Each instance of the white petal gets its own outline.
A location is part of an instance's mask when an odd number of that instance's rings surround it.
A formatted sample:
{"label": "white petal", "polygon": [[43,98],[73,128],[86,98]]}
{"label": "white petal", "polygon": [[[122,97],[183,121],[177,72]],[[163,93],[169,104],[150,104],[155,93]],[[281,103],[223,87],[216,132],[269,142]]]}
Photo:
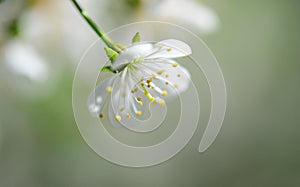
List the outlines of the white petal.
{"label": "white petal", "polygon": [[152,53],[155,47],[153,44],[149,43],[138,43],[131,46],[130,46],[119,54],[119,55],[115,60],[112,66],[112,69],[116,70],[137,58],[140,58],[148,55]]}
{"label": "white petal", "polygon": [[133,44],[133,45],[129,47],[123,52],[120,54],[124,54],[126,53],[128,55],[135,56],[135,58],[147,56],[148,54],[152,52],[155,46],[151,43],[136,43],[138,44]]}
{"label": "white petal", "polygon": [[99,117],[100,114],[107,97],[109,94],[109,90],[112,86],[113,81],[115,78],[115,76],[111,76],[113,77],[108,78],[103,81],[92,91],[88,97],[87,105],[88,105],[89,112],[90,112],[92,116],[97,117]]}
{"label": "white petal", "polygon": [[159,60],[149,61],[145,60],[143,64],[144,68],[140,68],[140,71],[148,72],[148,75],[156,74],[156,79],[153,79],[153,83],[162,90],[166,90],[168,93],[166,97],[161,97],[167,99],[172,98],[178,94],[187,90],[189,86],[190,80],[191,78],[189,72],[183,67],[179,65],[176,61],[172,60]]}
{"label": "white petal", "polygon": [[164,40],[155,44],[157,51],[151,54],[144,59],[164,58],[177,58],[187,56],[191,54],[192,52],[192,51],[189,45],[181,41],[173,39],[167,39],[169,40]]}
{"label": "white petal", "polygon": [[113,126],[120,126],[120,123],[127,127],[137,125],[139,125],[141,120],[148,118],[150,114],[148,106],[150,102],[145,97],[142,90],[138,85],[138,81],[133,80],[130,73],[126,67],[124,70],[116,80],[113,86],[113,90],[109,106],[109,117],[110,121]]}
{"label": "white petal", "polygon": [[117,77],[113,85],[113,90],[111,96],[109,105],[112,105],[115,112],[115,115],[117,115],[125,109],[126,105],[125,100],[129,93],[128,85],[126,82],[126,74],[128,69],[126,67],[123,72],[118,76]]}

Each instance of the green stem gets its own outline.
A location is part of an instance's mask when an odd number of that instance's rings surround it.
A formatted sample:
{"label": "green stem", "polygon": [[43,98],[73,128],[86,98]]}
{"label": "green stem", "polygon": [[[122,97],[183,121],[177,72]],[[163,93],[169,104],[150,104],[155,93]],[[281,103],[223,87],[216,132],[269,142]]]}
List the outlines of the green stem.
{"label": "green stem", "polygon": [[105,34],[96,24],[88,15],[86,11],[82,9],[82,8],[76,0],[72,0],[73,3],[77,9],[80,13],[81,15],[91,27],[102,40],[108,47],[119,53],[125,48],[124,46],[113,41],[108,37]]}

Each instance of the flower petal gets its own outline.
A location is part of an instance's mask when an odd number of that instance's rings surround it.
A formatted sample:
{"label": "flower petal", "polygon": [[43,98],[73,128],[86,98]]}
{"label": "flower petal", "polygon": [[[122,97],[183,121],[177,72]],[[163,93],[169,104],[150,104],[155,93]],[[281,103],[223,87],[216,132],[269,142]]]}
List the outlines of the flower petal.
{"label": "flower petal", "polygon": [[139,125],[141,120],[148,118],[150,115],[149,107],[148,106],[150,102],[145,97],[141,88],[139,87],[138,82],[132,79],[128,68],[125,68],[124,70],[116,80],[113,86],[113,90],[110,101],[109,106],[109,117],[110,121],[113,126],[120,126],[120,123],[127,127],[137,125]]}
{"label": "flower petal", "polygon": [[112,86],[113,80],[117,77],[113,76],[111,77],[106,79],[102,82],[92,91],[88,97],[87,105],[88,105],[89,112],[90,112],[92,116],[97,117],[99,117],[100,114],[107,97],[112,90]]}
{"label": "flower petal", "polygon": [[189,45],[181,41],[173,39],[167,39],[169,40],[164,40],[155,44],[155,45],[157,49],[156,51],[145,58],[146,59],[165,58],[177,58],[187,56],[191,54],[192,52],[192,51]]}
{"label": "flower petal", "polygon": [[[188,89],[190,81],[191,78],[189,73],[184,67],[180,66],[177,62],[173,60],[158,59],[156,60],[146,60],[141,64],[138,66],[139,70],[139,74],[143,74],[149,77],[153,77],[154,74],[156,78],[154,78],[152,82],[154,86],[160,88],[161,91],[166,90],[168,94],[164,97],[162,98],[167,98],[167,99],[171,98],[175,96],[179,93],[186,91]],[[160,92],[159,90],[156,91]]]}
{"label": "flower petal", "polygon": [[148,55],[152,53],[155,48],[155,47],[153,44],[149,43],[138,43],[129,47],[120,53],[118,57],[115,60],[112,66],[112,70],[116,70],[130,62],[134,61],[134,59],[139,58],[141,58]]}

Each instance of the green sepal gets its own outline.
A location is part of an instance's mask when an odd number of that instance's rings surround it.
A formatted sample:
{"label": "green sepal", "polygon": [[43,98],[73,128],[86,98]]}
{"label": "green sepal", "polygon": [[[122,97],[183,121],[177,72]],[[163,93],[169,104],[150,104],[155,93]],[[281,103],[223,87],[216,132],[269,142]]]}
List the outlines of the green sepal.
{"label": "green sepal", "polygon": [[108,47],[104,47],[105,51],[107,55],[107,56],[111,62],[112,64],[114,60],[118,57],[118,53],[112,49]]}
{"label": "green sepal", "polygon": [[110,72],[115,73],[111,68],[111,66],[104,66],[101,70],[101,72]]}
{"label": "green sepal", "polygon": [[135,43],[140,42],[140,36],[139,32],[137,32],[132,39],[132,43]]}

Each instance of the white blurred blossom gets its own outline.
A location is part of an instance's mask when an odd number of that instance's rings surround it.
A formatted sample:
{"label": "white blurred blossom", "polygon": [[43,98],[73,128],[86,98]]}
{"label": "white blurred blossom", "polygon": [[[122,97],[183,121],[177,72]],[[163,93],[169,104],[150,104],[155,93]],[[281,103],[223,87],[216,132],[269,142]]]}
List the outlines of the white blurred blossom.
{"label": "white blurred blossom", "polygon": [[198,30],[201,34],[208,34],[213,32],[217,30],[219,25],[219,19],[215,11],[208,7],[194,0],[168,0],[152,1],[144,0],[147,6],[146,10],[150,16],[158,20],[170,21],[184,26],[191,27]]}
{"label": "white blurred blossom", "polygon": [[42,82],[46,81],[49,75],[48,72],[48,67],[45,61],[41,55],[30,45],[20,40],[13,40],[6,44],[6,45],[4,49],[4,61],[6,66],[9,71],[17,76],[21,76],[27,78],[32,81]]}

